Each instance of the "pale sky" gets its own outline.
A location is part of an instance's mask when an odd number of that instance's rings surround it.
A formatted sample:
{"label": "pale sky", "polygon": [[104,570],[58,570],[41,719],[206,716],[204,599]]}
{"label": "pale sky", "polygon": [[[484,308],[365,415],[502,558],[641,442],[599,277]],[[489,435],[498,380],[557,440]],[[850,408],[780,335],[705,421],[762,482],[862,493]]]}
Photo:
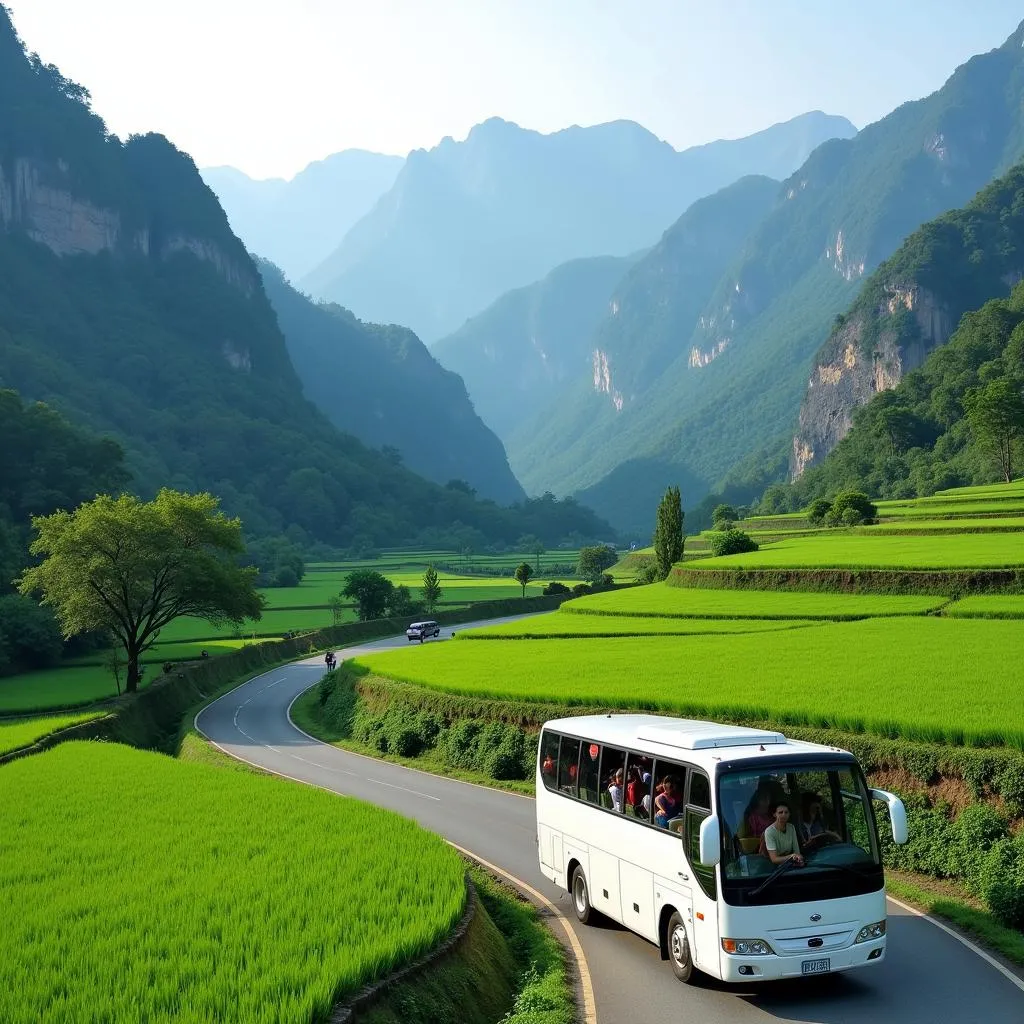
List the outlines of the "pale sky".
{"label": "pale sky", "polygon": [[117,135],[159,130],[203,166],[232,164],[254,177],[291,176],[311,161],[350,147],[398,154],[434,145],[447,134],[461,140],[472,125],[495,115],[544,132],[623,118],[634,119],[677,148],[750,133],[813,108],[847,116],[860,128],[902,103],[935,90],[967,57],[1000,45],[1024,16],[1024,5],[1010,0],[174,0],[4,0],[27,47],[91,90],[94,107]]}

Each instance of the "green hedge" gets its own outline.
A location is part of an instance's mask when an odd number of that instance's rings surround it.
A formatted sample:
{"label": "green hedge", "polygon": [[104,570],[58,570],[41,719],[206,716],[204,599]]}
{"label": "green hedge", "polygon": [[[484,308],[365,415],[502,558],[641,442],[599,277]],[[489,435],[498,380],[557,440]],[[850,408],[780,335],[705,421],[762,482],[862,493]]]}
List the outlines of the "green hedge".
{"label": "green hedge", "polygon": [[980,570],[976,569],[950,570],[854,569],[817,568],[763,569],[685,569],[676,564],[666,581],[667,585],[698,589],[731,589],[790,590],[823,592],[905,594],[910,593],[961,596],[977,593],[1024,593],[1024,571],[1011,569]]}

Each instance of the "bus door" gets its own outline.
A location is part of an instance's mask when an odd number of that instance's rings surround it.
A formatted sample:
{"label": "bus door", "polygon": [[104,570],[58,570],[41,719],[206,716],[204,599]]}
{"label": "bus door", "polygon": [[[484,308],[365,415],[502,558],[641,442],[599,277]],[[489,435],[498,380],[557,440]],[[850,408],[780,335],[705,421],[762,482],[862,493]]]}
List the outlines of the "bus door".
{"label": "bus door", "polygon": [[689,776],[689,787],[682,828],[683,850],[686,865],[685,872],[690,875],[692,910],[692,955],[695,965],[717,975],[720,968],[716,878],[715,869],[702,866],[699,860],[699,836],[701,823],[711,812],[711,790],[709,778],[701,770],[691,769]]}

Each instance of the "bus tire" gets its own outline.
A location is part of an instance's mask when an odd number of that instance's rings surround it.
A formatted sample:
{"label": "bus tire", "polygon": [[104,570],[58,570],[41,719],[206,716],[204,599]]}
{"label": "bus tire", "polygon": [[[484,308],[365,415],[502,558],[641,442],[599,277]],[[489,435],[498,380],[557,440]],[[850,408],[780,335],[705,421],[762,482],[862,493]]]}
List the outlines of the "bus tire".
{"label": "bus tire", "polygon": [[571,883],[571,892],[573,907],[579,921],[584,924],[588,923],[594,912],[589,897],[589,888],[582,867],[577,864],[573,872]]}
{"label": "bus tire", "polygon": [[671,915],[667,925],[666,943],[668,952],[668,957],[674,973],[678,980],[685,983],[690,982],[694,971],[693,964],[684,922],[681,914],[677,911]]}

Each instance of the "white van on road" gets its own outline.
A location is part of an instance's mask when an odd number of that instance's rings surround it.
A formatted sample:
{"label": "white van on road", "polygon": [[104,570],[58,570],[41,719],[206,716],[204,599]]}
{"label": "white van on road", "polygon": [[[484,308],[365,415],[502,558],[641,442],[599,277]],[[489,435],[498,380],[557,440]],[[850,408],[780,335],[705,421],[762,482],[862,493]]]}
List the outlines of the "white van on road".
{"label": "white van on road", "polygon": [[440,625],[435,621],[431,621],[416,622],[412,623],[406,631],[406,636],[409,641],[419,640],[422,643],[427,637],[438,637],[440,633]]}

